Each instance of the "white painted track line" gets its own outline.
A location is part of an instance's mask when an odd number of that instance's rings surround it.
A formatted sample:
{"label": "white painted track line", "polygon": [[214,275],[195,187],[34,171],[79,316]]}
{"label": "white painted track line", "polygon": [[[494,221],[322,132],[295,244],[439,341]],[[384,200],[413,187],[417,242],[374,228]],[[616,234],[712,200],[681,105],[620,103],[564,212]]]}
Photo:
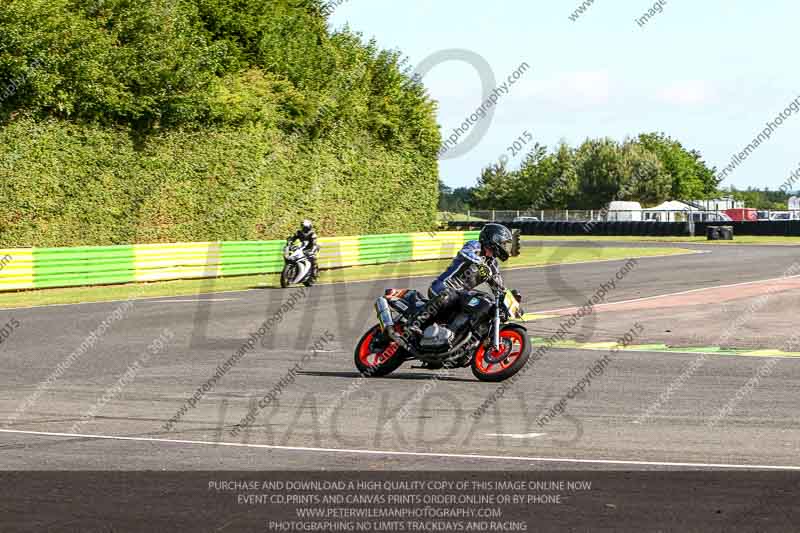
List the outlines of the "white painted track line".
{"label": "white painted track line", "polygon": [[[761,284],[770,282],[788,280],[800,278],[800,274],[793,276],[783,276],[778,278],[774,278],[729,284],[705,287],[651,296],[619,301],[610,302],[598,304],[594,307],[599,308],[639,302],[669,297],[678,296],[700,292],[744,286]],[[547,314],[561,312],[580,308],[573,306],[554,310],[532,311],[531,314]]]}
{"label": "white painted track line", "polygon": [[433,452],[412,452],[400,451],[299,447],[260,444],[173,439],[66,433],[4,429],[0,429],[0,433],[50,437],[77,438],[102,440],[213,446],[323,453],[330,453],[441,458],[454,459],[506,461],[513,462],[536,462],[628,466],[640,466],[753,470],[800,471],[800,466],[764,465],[753,465],[709,463],[643,461],[604,459],[586,459],[543,457],[437,453]]}
{"label": "white painted track line", "polygon": [[167,304],[176,303],[191,303],[220,302],[239,301],[239,298],[204,298],[202,299],[196,298],[192,299],[177,299],[171,300],[165,299],[155,300],[151,300],[147,303],[163,303]]}

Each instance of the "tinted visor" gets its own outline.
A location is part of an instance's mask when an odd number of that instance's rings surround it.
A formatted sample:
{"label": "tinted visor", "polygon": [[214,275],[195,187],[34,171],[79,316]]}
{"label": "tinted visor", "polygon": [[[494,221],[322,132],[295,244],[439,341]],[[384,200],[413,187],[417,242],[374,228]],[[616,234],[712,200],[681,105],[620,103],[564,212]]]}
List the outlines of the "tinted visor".
{"label": "tinted visor", "polygon": [[495,243],[495,247],[499,258],[504,261],[508,259],[511,253],[512,249],[512,241],[502,241],[498,243]]}

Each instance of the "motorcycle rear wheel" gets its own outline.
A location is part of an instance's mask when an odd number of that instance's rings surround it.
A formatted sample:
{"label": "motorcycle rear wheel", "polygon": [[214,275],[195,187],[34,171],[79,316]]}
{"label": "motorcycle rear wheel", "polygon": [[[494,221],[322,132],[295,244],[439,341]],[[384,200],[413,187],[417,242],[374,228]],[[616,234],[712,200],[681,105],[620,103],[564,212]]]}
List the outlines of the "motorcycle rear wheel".
{"label": "motorcycle rear wheel", "polygon": [[363,377],[382,377],[389,374],[401,366],[405,359],[405,351],[394,342],[390,343],[380,339],[380,325],[375,325],[363,335],[357,344],[354,351],[355,365]]}

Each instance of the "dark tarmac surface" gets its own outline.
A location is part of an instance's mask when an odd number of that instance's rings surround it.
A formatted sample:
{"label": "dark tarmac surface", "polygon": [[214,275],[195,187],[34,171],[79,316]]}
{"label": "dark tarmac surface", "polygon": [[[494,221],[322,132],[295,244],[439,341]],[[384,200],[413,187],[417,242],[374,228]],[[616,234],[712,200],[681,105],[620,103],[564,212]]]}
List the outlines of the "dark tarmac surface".
{"label": "dark tarmac surface", "polygon": [[[20,325],[0,347],[0,422],[0,457],[5,470],[544,470],[731,469],[753,467],[800,467],[800,409],[797,402],[800,360],[651,353],[618,353],[582,393],[566,402],[564,413],[541,425],[537,423],[607,352],[552,349],[476,421],[471,415],[500,385],[476,382],[468,368],[446,377],[405,365],[386,379],[362,380],[354,371],[352,349],[361,334],[375,322],[372,303],[385,287],[427,287],[431,277],[316,286],[175,425],[169,432],[164,425],[266,319],[273,316],[293,290],[266,289],[210,295],[136,301],[85,353],[70,357],[90,333],[123,304],[118,302],[0,311],[0,325],[14,318]],[[604,296],[607,303],[708,287],[781,277],[800,256],[800,246],[645,245],[688,248],[703,254],[642,259]],[[625,260],[507,271],[506,284],[523,292],[528,313],[581,305],[618,274]],[[575,330],[583,340],[608,340],[640,320],[650,320],[639,343],[665,324],[681,325],[677,310],[642,316],[608,312],[584,318]],[[787,329],[764,316],[796,316],[797,300],[789,293],[774,295],[774,305],[757,310],[746,323],[757,324],[758,345],[778,348]],[[317,340],[322,349],[259,415],[251,428],[235,436],[230,433],[252,404],[274,388]],[[710,301],[701,326],[713,338],[743,310],[727,301],[723,312]],[[166,330],[172,337],[163,352],[142,361],[145,349]],[[527,323],[531,335],[542,336],[553,329],[552,321]],[[759,382],[744,394],[741,388],[756,375]]]}

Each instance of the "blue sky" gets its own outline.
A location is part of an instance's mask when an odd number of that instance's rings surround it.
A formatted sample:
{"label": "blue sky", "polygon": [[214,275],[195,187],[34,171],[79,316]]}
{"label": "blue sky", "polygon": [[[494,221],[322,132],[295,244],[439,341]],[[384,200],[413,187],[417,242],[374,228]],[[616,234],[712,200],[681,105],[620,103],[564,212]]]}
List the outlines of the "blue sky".
{"label": "blue sky", "polygon": [[[763,128],[800,95],[799,45],[800,3],[783,0],[756,2],[711,0],[667,0],[662,12],[641,28],[635,21],[655,3],[648,0],[596,0],[574,23],[569,17],[583,0],[486,2],[475,0],[409,0],[402,3],[385,0],[345,0],[330,17],[333,28],[347,24],[366,38],[375,37],[382,47],[402,50],[413,66],[442,49],[468,49],[486,59],[499,83],[525,61],[532,67],[499,102],[490,127],[480,143],[461,157],[439,161],[441,178],[450,186],[473,185],[483,167],[507,152],[506,148],[527,129],[538,142],[552,147],[562,139],[575,146],[588,137],[609,136],[619,140],[642,132],[662,131],[701,152],[708,164],[722,170]],[[800,165],[800,113],[791,117],[726,179],[723,185],[778,188]],[[422,81],[439,105],[439,122],[445,137],[482,103],[481,81],[474,68],[462,62],[446,62],[431,70]],[[508,163],[514,169],[519,163],[519,156]]]}

